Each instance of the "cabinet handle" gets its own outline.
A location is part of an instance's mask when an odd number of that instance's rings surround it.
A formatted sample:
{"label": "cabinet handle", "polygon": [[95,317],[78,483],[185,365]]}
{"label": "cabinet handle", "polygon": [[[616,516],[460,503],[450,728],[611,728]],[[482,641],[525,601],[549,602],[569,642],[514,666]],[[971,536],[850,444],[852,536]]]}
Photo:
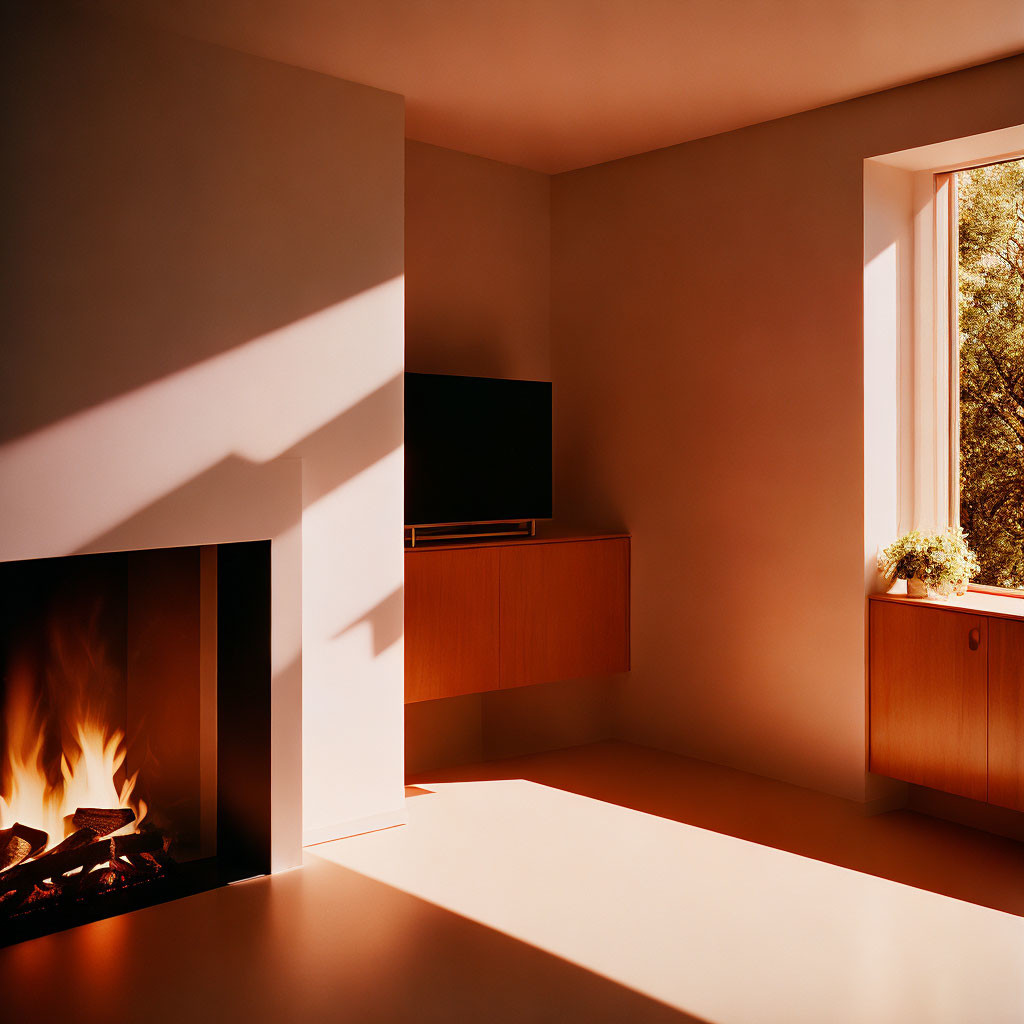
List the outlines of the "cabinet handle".
{"label": "cabinet handle", "polygon": [[970,650],[975,651],[979,649],[980,643],[980,633],[979,629],[975,628],[969,632],[969,646]]}

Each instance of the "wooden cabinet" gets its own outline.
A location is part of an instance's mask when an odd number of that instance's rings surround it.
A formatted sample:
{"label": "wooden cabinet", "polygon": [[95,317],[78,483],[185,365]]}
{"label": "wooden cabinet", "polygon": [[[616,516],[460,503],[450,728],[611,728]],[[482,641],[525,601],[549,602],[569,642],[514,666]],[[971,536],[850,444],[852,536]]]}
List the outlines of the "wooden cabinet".
{"label": "wooden cabinet", "polygon": [[406,551],[406,702],[629,670],[629,537],[619,535],[568,539],[534,539],[413,549]]}
{"label": "wooden cabinet", "polygon": [[1024,621],[992,619],[989,625],[988,738],[989,802],[1024,812]]}
{"label": "wooden cabinet", "polygon": [[405,561],[405,697],[406,703],[493,689],[499,686],[498,635],[499,627],[499,551],[485,547],[465,550],[422,550],[409,553]]}
{"label": "wooden cabinet", "polygon": [[878,773],[979,800],[987,799],[987,619],[980,616],[874,602],[870,614],[871,645],[870,650],[870,769]]}
{"label": "wooden cabinet", "polygon": [[628,670],[628,639],[629,541],[623,538],[598,541],[549,545],[521,545],[501,550],[500,606],[500,644],[501,686],[508,687]]}
{"label": "wooden cabinet", "polygon": [[885,594],[871,598],[869,616],[869,766],[873,772],[997,805],[1024,811],[1024,599],[972,592],[949,607]]}

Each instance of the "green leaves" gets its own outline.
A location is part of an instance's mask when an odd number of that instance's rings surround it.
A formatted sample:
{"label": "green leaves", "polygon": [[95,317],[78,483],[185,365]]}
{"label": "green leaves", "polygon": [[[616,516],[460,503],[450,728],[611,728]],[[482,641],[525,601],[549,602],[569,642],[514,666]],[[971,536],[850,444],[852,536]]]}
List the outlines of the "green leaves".
{"label": "green leaves", "polygon": [[890,585],[896,579],[920,578],[933,587],[945,584],[954,584],[975,578],[979,568],[978,561],[968,546],[963,529],[949,528],[938,533],[928,534],[915,530],[904,535],[887,547],[878,557],[879,570]]}
{"label": "green leaves", "polygon": [[982,565],[976,581],[996,586],[1024,588],[1024,159],[964,171],[957,174],[959,214],[958,293],[960,373],[960,518]]}

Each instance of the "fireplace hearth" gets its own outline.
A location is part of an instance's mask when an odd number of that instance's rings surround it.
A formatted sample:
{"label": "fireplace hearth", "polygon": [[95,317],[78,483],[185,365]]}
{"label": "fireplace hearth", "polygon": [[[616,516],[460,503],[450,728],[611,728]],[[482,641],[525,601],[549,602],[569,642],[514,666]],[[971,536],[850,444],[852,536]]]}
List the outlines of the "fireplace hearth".
{"label": "fireplace hearth", "polygon": [[267,872],[270,846],[270,598],[269,541],[0,563],[0,944],[6,944]]}

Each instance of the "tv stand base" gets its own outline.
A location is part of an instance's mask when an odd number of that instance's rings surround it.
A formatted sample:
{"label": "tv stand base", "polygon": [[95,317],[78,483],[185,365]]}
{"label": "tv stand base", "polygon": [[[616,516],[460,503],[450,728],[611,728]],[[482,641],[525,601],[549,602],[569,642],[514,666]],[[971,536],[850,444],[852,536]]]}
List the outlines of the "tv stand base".
{"label": "tv stand base", "polygon": [[485,522],[418,525],[405,527],[405,545],[410,548],[429,541],[472,540],[477,538],[498,537],[532,537],[536,535],[536,519]]}

